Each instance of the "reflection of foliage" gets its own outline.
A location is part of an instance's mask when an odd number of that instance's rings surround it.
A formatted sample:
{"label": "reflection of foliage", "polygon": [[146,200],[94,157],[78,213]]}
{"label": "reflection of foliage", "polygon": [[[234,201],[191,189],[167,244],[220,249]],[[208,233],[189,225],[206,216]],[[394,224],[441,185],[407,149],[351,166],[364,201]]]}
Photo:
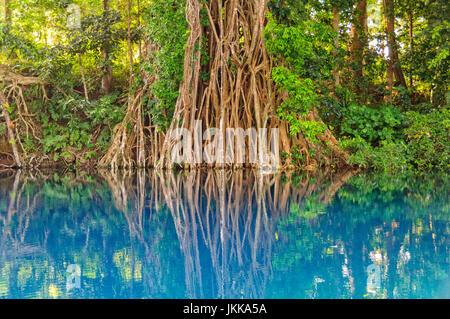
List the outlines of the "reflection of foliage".
{"label": "reflection of foliage", "polygon": [[[83,297],[185,298],[191,296],[217,296],[219,283],[228,287],[223,296],[262,296],[266,298],[353,298],[433,297],[441,295],[438,284],[449,279],[446,264],[449,214],[448,195],[448,179],[444,176],[391,176],[362,174],[354,177],[338,191],[332,202],[326,200],[331,181],[319,178],[297,177],[295,187],[288,183],[289,178],[271,177],[263,181],[256,181],[251,173],[227,175],[233,183],[226,183],[227,190],[223,194],[214,174],[188,173],[161,177],[152,174],[145,188],[140,175],[100,178],[79,173],[50,174],[31,179],[27,176],[19,179],[3,178],[0,190],[0,298],[8,295],[43,298]],[[74,263],[82,266],[82,289],[69,292],[65,289],[66,267]],[[366,269],[372,262],[382,267],[382,288],[368,291]],[[225,207],[224,236],[220,236],[222,216],[221,207]],[[224,262],[227,272],[216,272]],[[175,207],[170,205],[175,194],[178,201]],[[220,198],[230,198],[224,204]]]}
{"label": "reflection of foliage", "polygon": [[[130,287],[144,284],[155,265],[145,258],[138,257],[150,254],[160,255],[163,263],[158,270],[165,279],[160,279],[167,287],[161,286],[162,291],[149,291],[154,294],[167,294],[183,280],[175,275],[177,271],[173,268],[174,262],[166,263],[171,259],[180,260],[179,249],[177,250],[175,230],[167,225],[168,212],[164,208],[158,213],[152,214],[146,221],[148,225],[144,234],[148,240],[148,252],[143,251],[144,247],[136,242],[136,238],[123,231],[129,227],[123,211],[118,211],[112,204],[114,200],[107,184],[98,179],[87,176],[80,178],[71,174],[60,175],[55,174],[42,182],[36,183],[27,182],[24,187],[20,197],[29,199],[37,196],[38,207],[28,218],[32,217],[27,229],[26,245],[21,249],[25,251],[35,247],[32,259],[24,258],[0,258],[0,273],[11,280],[4,282],[0,281],[0,297],[12,290],[19,296],[31,296],[40,298],[85,297],[107,293],[106,297],[114,298],[129,295]],[[74,263],[82,266],[83,287],[81,291],[67,292],[65,287],[67,266]],[[15,213],[10,224],[12,235],[14,242],[23,227],[23,218]],[[5,202],[8,197],[0,196],[1,214],[9,207]],[[4,221],[0,218],[0,237],[4,230]],[[0,245],[0,250],[9,247]],[[15,251],[9,248],[11,255]],[[6,245],[9,240],[1,244]]]}
{"label": "reflection of foliage", "polygon": [[[449,216],[448,193],[448,179],[445,175],[411,176],[405,175],[361,174],[352,178],[338,192],[333,204],[322,209],[319,202],[312,196],[307,199],[304,204],[292,204],[289,215],[277,223],[276,234],[277,239],[272,260],[275,276],[272,287],[281,286],[286,288],[273,293],[275,298],[308,298],[318,296],[329,298],[347,298],[351,296],[358,298],[401,298],[432,297],[440,293],[438,284],[443,282],[449,277],[443,260],[447,254],[446,244],[447,240]],[[370,294],[366,292],[364,270],[372,261],[364,258],[364,252],[376,251],[381,257],[377,262],[388,276],[380,290]],[[306,207],[318,207],[315,211],[327,211],[326,215],[305,216],[302,212],[310,210]],[[342,276],[343,268],[350,269],[348,277]],[[358,275],[360,283],[355,285]],[[430,276],[429,282],[423,276]],[[293,280],[285,281],[286,276]]]}
{"label": "reflection of foliage", "polygon": [[[356,176],[351,179],[346,187],[341,188],[338,192],[339,197],[342,203],[350,206],[354,203],[358,203],[357,208],[362,208],[367,212],[377,213],[379,206],[389,204],[388,207],[384,208],[385,213],[392,212],[389,214],[385,215],[386,220],[400,216],[407,210],[409,217],[425,215],[432,211],[434,217],[437,212],[441,218],[448,219],[448,204],[441,199],[448,197],[449,181],[446,175],[430,175],[416,176],[409,174],[404,175],[398,174],[396,175],[367,173]],[[349,212],[350,208],[345,211]]]}
{"label": "reflection of foliage", "polygon": [[318,195],[314,195],[305,199],[305,202],[300,205],[292,202],[290,209],[290,214],[285,219],[281,220],[279,225],[286,225],[290,223],[294,222],[298,219],[302,218],[307,219],[313,219],[322,214],[326,214],[326,205],[318,201]]}

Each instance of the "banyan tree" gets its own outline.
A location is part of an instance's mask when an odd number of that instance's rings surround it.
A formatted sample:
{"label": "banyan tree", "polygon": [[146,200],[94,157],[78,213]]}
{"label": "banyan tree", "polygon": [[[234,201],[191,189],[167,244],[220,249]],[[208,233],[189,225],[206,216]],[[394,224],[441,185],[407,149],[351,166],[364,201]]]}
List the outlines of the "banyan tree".
{"label": "banyan tree", "polygon": [[[264,33],[267,24],[268,0],[186,0],[185,9],[189,30],[185,51],[183,80],[179,88],[179,94],[170,128],[162,131],[144,111],[143,98],[152,93],[149,89],[159,74],[146,74],[145,84],[129,97],[127,113],[122,123],[115,128],[115,136],[108,152],[100,161],[100,166],[121,167],[150,167],[171,168],[179,164],[187,168],[191,168],[205,165],[202,150],[213,142],[217,145],[215,159],[227,157],[228,161],[214,161],[206,162],[208,166],[215,167],[223,166],[244,167],[252,166],[262,168],[268,165],[275,168],[292,166],[293,164],[288,157],[279,162],[266,154],[277,143],[279,153],[291,154],[294,147],[304,159],[304,169],[314,169],[323,164],[328,165],[335,163],[345,165],[345,154],[338,148],[336,140],[330,131],[326,130],[312,142],[300,132],[292,135],[289,122],[277,116],[277,108],[289,95],[274,84],[272,78],[272,70],[282,59],[275,59],[267,51]],[[251,154],[251,137],[245,136],[245,158],[243,162],[238,160],[239,152],[231,152],[227,141],[226,133],[228,128],[253,129],[257,132],[268,130],[267,138],[257,138],[256,154]],[[184,149],[183,152],[191,152],[183,157],[194,160],[177,162],[172,156],[174,149],[183,137],[171,134],[178,129],[182,129],[194,135],[196,131],[213,133],[200,139],[200,147]],[[306,120],[321,122],[316,110],[312,106]],[[211,58],[206,66],[201,64],[201,50],[205,50]],[[151,39],[147,39],[147,50],[159,50],[151,43]],[[210,75],[207,82],[201,77],[201,73],[207,71]],[[269,134],[273,128],[278,130],[278,135]],[[208,22],[204,23],[205,11]],[[257,159],[251,162],[252,156]]]}

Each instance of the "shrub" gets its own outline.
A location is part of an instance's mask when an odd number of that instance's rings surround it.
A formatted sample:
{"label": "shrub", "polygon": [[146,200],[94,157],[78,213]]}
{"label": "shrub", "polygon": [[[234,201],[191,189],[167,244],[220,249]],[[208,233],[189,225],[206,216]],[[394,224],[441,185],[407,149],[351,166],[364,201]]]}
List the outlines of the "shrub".
{"label": "shrub", "polygon": [[372,146],[365,140],[359,136],[354,137],[345,137],[340,140],[340,144],[341,148],[349,153],[348,160],[349,164],[359,166],[363,168],[368,168],[370,165],[369,157],[373,150]]}
{"label": "shrub", "polygon": [[389,105],[380,105],[373,108],[356,104],[351,102],[343,115],[343,120],[341,129],[343,134],[355,137],[359,136],[363,138],[374,146],[378,145],[385,140],[394,140],[402,137],[401,132],[404,126],[404,116],[396,107]]}
{"label": "shrub", "polygon": [[387,173],[390,173],[409,170],[411,167],[407,144],[401,140],[391,141],[393,140],[384,140],[379,147],[373,147],[365,140],[359,136],[352,138],[346,138],[341,140],[341,147],[349,153],[348,162],[353,165],[356,165],[363,168],[371,168],[375,170]]}
{"label": "shrub", "polygon": [[401,140],[394,141],[390,140],[382,141],[381,146],[373,149],[372,153],[370,155],[370,159],[371,165],[375,170],[380,171],[385,173],[402,172],[409,171],[407,170],[411,169],[410,158],[408,152],[408,148],[405,142]]}
{"label": "shrub", "polygon": [[404,130],[408,144],[409,152],[412,158],[412,162],[420,172],[431,168],[444,169],[449,169],[449,161],[450,143],[449,139],[450,119],[450,111],[446,108],[444,109],[436,110],[428,114],[422,114],[412,111],[407,113],[408,123],[408,127]]}

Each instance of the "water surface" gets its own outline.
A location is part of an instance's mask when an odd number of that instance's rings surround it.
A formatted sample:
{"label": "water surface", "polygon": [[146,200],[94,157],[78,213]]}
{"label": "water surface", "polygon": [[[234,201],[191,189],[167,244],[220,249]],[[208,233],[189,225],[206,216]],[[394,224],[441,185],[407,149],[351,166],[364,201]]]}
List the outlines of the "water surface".
{"label": "water surface", "polygon": [[449,298],[449,224],[448,177],[443,175],[414,177],[342,173],[331,176],[282,174],[264,176],[254,171],[171,173],[140,172],[131,174],[10,171],[0,175],[0,298]]}

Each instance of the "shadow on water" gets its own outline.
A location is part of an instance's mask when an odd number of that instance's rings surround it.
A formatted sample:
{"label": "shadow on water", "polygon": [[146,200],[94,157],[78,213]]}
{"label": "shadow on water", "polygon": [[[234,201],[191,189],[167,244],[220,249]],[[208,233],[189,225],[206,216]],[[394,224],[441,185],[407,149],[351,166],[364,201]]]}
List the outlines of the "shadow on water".
{"label": "shadow on water", "polygon": [[448,180],[446,176],[409,177],[362,174],[355,175],[349,171],[333,176],[280,174],[276,175],[262,175],[252,170],[232,171],[157,172],[149,171],[111,173],[105,170],[95,174],[30,171],[4,172],[0,176],[0,298],[437,298],[448,298],[450,292],[448,249],[449,219]]}

